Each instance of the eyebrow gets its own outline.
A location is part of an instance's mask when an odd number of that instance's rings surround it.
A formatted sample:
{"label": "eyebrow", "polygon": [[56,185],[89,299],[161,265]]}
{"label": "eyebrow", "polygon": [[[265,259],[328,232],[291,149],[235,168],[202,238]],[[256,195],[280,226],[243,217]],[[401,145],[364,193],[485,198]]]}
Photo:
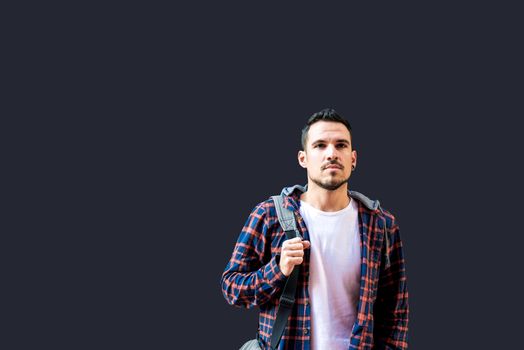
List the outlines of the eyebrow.
{"label": "eyebrow", "polygon": [[[340,140],[336,140],[335,143],[343,143],[349,145],[350,145],[350,142],[346,139],[338,139]],[[319,143],[326,143],[328,142],[322,139],[320,139],[313,142],[312,145],[315,145]]]}

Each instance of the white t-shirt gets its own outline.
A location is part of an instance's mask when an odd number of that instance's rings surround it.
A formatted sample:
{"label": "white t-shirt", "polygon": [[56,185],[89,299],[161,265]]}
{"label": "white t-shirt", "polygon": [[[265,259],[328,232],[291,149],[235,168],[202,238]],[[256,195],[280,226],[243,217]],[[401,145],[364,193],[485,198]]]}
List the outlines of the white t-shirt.
{"label": "white t-shirt", "polygon": [[352,198],[350,204],[344,209],[334,212],[323,212],[302,201],[300,211],[308,229],[311,244],[310,251],[309,291],[311,310],[311,344],[313,350],[348,350],[350,343],[350,334],[357,315],[361,269],[360,237],[358,223],[358,206]]}

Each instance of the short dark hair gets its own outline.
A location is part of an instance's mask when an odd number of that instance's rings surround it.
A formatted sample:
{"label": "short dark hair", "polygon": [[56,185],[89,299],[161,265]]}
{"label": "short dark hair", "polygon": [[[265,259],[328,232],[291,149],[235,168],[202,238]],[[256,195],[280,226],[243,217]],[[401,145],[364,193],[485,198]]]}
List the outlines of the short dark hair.
{"label": "short dark hair", "polygon": [[301,139],[302,146],[304,151],[306,149],[307,135],[311,125],[319,121],[327,121],[338,122],[344,124],[347,128],[350,134],[351,141],[352,139],[351,131],[352,129],[350,123],[333,109],[331,108],[327,108],[313,114],[308,120],[306,124],[302,130]]}

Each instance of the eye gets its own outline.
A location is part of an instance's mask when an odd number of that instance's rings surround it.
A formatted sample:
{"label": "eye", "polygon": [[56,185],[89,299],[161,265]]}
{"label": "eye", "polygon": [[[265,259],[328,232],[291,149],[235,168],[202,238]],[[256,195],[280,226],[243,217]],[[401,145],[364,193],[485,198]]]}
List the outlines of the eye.
{"label": "eye", "polygon": [[316,148],[323,148],[326,146],[323,144],[317,144],[313,147]]}
{"label": "eye", "polygon": [[337,147],[340,148],[346,148],[347,146],[347,144],[343,143],[339,144],[337,144]]}

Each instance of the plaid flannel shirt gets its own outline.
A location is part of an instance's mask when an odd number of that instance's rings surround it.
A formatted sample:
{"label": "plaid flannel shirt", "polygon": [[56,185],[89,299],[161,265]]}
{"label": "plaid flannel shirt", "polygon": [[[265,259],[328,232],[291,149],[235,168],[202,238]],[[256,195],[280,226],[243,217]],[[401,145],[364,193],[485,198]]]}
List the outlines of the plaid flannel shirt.
{"label": "plaid flannel shirt", "polygon": [[[380,208],[379,204],[356,192],[348,191],[348,195],[358,202],[359,229],[361,237],[361,268],[360,295],[357,310],[357,319],[352,328],[347,330],[350,336],[350,349],[407,349],[408,316],[409,312],[404,258],[398,226],[392,214]],[[269,349],[272,329],[279,303],[279,297],[287,279],[279,269],[279,253],[286,236],[279,224],[273,200],[270,198],[254,208],[240,234],[231,257],[223,273],[221,281],[222,291],[228,303],[236,306],[250,308],[258,306],[260,310],[258,336],[262,349]],[[281,350],[310,350],[310,337],[311,317],[308,290],[309,250],[305,250],[304,262],[301,264],[295,303],[278,347]],[[284,206],[294,211],[298,228],[305,240],[309,240],[309,233],[299,212],[299,196],[306,188],[298,185],[284,190]]]}

